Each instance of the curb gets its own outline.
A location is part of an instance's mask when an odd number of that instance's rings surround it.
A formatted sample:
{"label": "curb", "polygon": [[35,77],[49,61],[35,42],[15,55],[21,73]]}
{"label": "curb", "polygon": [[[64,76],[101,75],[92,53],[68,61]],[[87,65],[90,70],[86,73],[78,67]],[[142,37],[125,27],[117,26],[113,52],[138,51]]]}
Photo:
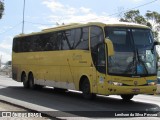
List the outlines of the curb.
{"label": "curb", "polygon": [[37,104],[27,103],[27,102],[15,99],[0,95],[0,101],[3,102],[7,103],[11,105],[19,107],[27,110],[31,112],[35,112],[40,113],[43,115],[41,116],[47,117],[52,119],[63,120],[56,116],[66,116],[70,117],[68,116],[74,116],[72,117],[77,116],[69,113],[59,111],[61,112],[58,112],[57,110],[41,106],[35,105]]}

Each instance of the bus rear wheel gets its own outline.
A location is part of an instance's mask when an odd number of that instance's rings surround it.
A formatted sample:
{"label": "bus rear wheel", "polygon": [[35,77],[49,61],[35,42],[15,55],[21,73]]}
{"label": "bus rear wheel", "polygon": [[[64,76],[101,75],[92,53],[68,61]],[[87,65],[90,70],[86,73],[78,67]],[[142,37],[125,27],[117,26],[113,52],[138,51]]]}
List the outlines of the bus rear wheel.
{"label": "bus rear wheel", "polygon": [[28,77],[29,85],[30,89],[35,89],[34,80],[33,74],[31,72]]}
{"label": "bus rear wheel", "polygon": [[25,73],[22,73],[21,80],[23,83],[24,88],[29,88],[29,81],[28,81]]}
{"label": "bus rear wheel", "polygon": [[81,90],[84,98],[90,100],[95,98],[96,96],[96,94],[91,93],[90,90],[90,84],[88,79],[86,78],[85,78],[81,85]]}
{"label": "bus rear wheel", "polygon": [[130,94],[129,95],[125,94],[127,95],[121,95],[121,97],[123,100],[124,101],[128,102],[129,101],[135,96]]}
{"label": "bus rear wheel", "polygon": [[39,90],[43,88],[45,86],[39,85],[34,84],[34,77],[32,73],[30,73],[28,77],[29,87],[31,89]]}

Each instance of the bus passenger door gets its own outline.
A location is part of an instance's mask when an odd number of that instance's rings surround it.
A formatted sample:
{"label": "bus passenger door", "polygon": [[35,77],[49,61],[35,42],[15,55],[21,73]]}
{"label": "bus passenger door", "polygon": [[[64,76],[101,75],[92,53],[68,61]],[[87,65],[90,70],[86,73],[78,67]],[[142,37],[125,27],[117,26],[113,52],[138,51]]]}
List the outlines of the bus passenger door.
{"label": "bus passenger door", "polygon": [[97,44],[96,51],[93,52],[92,50],[92,60],[94,64],[94,67],[92,67],[93,75],[93,84],[92,82],[93,86],[93,92],[95,93],[104,94],[107,92],[105,91],[106,85],[105,87],[106,83],[105,85],[106,81],[106,66],[105,51],[105,45],[103,44],[99,44],[98,46]]}
{"label": "bus passenger door", "polygon": [[106,86],[106,61],[105,57],[106,59],[105,54],[105,45],[102,43],[98,45],[97,48],[97,60],[96,64],[97,74],[97,79],[98,93],[101,94],[106,94],[106,88],[105,90]]}
{"label": "bus passenger door", "polygon": [[91,64],[92,78],[92,91],[93,93],[97,93],[98,91],[97,78],[97,72],[93,64]]}
{"label": "bus passenger door", "polygon": [[95,72],[94,70],[93,75],[94,77],[92,78],[96,79],[97,93],[101,94],[105,94],[105,82],[106,78],[105,80],[106,72],[106,66],[105,51],[104,36],[103,29],[101,27],[97,26],[91,26],[90,29],[90,43],[92,59],[93,63],[95,67],[94,68]]}

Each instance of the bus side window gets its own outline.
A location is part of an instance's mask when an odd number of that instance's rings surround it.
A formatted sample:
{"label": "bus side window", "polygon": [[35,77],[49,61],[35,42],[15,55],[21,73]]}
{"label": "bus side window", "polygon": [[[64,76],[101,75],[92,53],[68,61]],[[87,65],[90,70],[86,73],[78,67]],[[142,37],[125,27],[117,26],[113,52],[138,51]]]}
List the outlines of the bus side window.
{"label": "bus side window", "polygon": [[62,31],[61,48],[63,50],[71,50],[76,49],[85,50],[89,50],[89,40],[88,42],[89,38],[89,28],[87,27],[83,27],[85,28],[78,28],[65,31]]}
{"label": "bus side window", "polygon": [[19,51],[20,53],[21,40],[23,38],[14,38],[13,43],[13,51],[18,53]]}
{"label": "bus side window", "polygon": [[63,31],[61,32],[62,36],[61,49],[64,50],[70,50],[71,48],[70,42],[69,41],[71,38],[71,31],[69,30],[65,31]]}
{"label": "bus side window", "polygon": [[79,28],[75,29],[74,40],[74,49],[89,50],[89,28],[87,27],[82,27],[84,28]]}

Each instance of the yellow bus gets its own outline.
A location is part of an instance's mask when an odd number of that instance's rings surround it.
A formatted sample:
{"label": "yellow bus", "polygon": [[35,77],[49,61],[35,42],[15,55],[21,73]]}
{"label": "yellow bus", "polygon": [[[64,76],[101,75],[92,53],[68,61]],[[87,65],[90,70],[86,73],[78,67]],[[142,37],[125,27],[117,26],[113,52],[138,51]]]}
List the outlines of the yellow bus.
{"label": "yellow bus", "polygon": [[104,95],[120,95],[123,99],[127,101],[133,98],[134,95],[141,94],[154,94],[156,90],[157,72],[157,64],[156,55],[154,47],[155,43],[150,29],[146,26],[128,23],[107,23],[92,22],[84,24],[76,23],[65,25],[43,30],[39,32],[28,34],[21,34],[13,38],[12,67],[12,78],[19,82],[23,82],[24,87],[33,89],[40,86],[50,86],[56,88],[75,90],[82,91],[84,98],[91,99],[97,94]]}

